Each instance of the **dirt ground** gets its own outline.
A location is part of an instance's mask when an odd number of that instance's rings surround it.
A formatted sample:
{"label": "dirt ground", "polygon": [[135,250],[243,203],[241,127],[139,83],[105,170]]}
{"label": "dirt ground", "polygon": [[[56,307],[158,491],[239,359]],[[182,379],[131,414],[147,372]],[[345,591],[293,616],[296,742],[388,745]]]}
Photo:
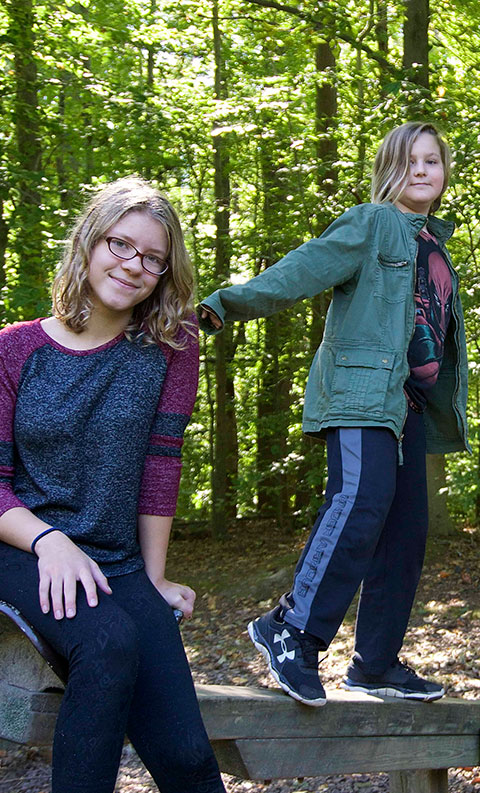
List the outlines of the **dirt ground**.
{"label": "dirt ground", "polygon": [[[181,628],[196,682],[274,687],[262,659],[249,640],[246,629],[248,621],[274,605],[277,598],[288,586],[295,562],[306,535],[285,536],[265,522],[240,525],[233,537],[222,543],[214,543],[209,538],[173,539],[169,560],[169,577],[192,585],[198,591],[195,617]],[[436,540],[431,542],[402,657],[420,673],[443,682],[450,697],[480,698],[480,661],[478,654],[480,635],[480,533],[473,529],[464,529],[450,542]],[[354,774],[346,776],[317,777],[298,781],[276,780],[267,785],[223,775],[227,793],[381,793],[389,790],[387,775]],[[0,793],[49,793],[49,763],[38,751],[21,749],[15,752],[0,752]],[[321,676],[328,690],[337,686],[348,663],[353,643],[354,606],[353,605],[334,643],[321,663]],[[116,793],[156,793],[157,789],[131,748],[126,746],[116,789]],[[480,768],[454,770],[450,776],[450,793],[480,793]]]}

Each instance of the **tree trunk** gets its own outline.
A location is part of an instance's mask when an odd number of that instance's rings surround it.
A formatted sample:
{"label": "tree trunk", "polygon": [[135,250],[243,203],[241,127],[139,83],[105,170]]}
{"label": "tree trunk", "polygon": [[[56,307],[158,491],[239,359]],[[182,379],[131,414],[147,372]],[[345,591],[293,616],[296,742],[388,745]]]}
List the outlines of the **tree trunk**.
{"label": "tree trunk", "polygon": [[12,300],[16,319],[28,319],[38,316],[46,306],[46,279],[42,259],[41,197],[39,190],[41,175],[41,150],[39,128],[39,114],[37,98],[37,72],[34,54],[33,11],[32,0],[13,0],[7,7],[10,15],[10,33],[14,51],[16,139],[19,168],[18,190],[19,199],[14,221],[16,227],[21,230],[16,243],[18,282]]}
{"label": "tree trunk", "polygon": [[260,513],[273,516],[280,527],[290,528],[290,517],[288,479],[284,470],[284,463],[288,453],[287,446],[290,400],[290,372],[281,353],[290,340],[290,321],[288,315],[283,312],[265,319],[265,330],[257,408],[257,469],[260,476],[258,487],[258,508]]}
{"label": "tree trunk", "polygon": [[[236,517],[236,498],[235,481],[238,470],[238,448],[234,393],[233,373],[229,365],[233,357],[233,332],[231,324],[227,324],[223,332],[215,337],[216,404],[215,409],[215,464],[212,473],[212,527],[214,535],[218,537],[222,536],[227,532],[229,522]],[[213,137],[215,179],[214,183],[215,199],[215,225],[216,229],[215,252],[215,273],[218,284],[228,283],[230,270],[231,249],[230,232],[230,192],[228,138],[221,135]],[[213,0],[213,23],[215,66],[215,99],[224,100],[227,95],[226,71],[222,51],[221,33],[218,20],[218,0]]]}
{"label": "tree trunk", "polygon": [[[315,60],[317,72],[315,125],[317,136],[316,150],[318,167],[317,176],[319,203],[319,213],[316,220],[315,231],[318,237],[334,218],[329,208],[329,198],[336,190],[337,172],[334,164],[338,155],[336,138],[334,134],[337,120],[337,89],[332,78],[335,72],[336,62],[331,45],[325,42],[317,45],[315,53]],[[326,469],[326,458],[324,444],[305,436],[302,443],[302,461],[299,467],[295,503],[295,511],[309,511],[307,519],[311,519],[319,503],[324,490]],[[322,339],[326,314],[329,302],[328,298],[324,293],[313,298],[311,302],[312,315],[309,333],[310,358],[312,358]]]}
{"label": "tree trunk", "polygon": [[[286,352],[291,342],[291,322],[288,312],[281,312],[264,320],[264,334],[257,401],[257,436],[258,508],[261,513],[274,517],[279,525],[288,528],[290,520],[288,479],[283,469],[287,453],[291,381],[290,358]],[[276,146],[270,141],[263,142],[261,148],[261,164],[264,200],[263,205],[263,222],[264,246],[262,258],[265,266],[269,267],[285,253],[292,243],[288,230],[288,222],[282,209],[290,187],[280,172],[283,164],[276,155],[280,143],[276,140]]]}
{"label": "tree trunk", "polygon": [[447,487],[445,467],[445,457],[440,453],[439,454],[427,455],[427,476],[428,498],[429,520],[429,531],[431,536],[444,536],[453,534],[455,529],[447,509]]}
{"label": "tree trunk", "polygon": [[375,28],[377,43],[379,51],[385,54],[388,54],[388,27],[387,4],[387,0],[376,0],[376,23]]}
{"label": "tree trunk", "polygon": [[429,88],[429,52],[428,31],[430,15],[429,8],[429,0],[405,0],[405,13],[403,31],[403,45],[404,49],[403,60],[403,67],[410,70],[416,63],[414,80],[418,85]]}

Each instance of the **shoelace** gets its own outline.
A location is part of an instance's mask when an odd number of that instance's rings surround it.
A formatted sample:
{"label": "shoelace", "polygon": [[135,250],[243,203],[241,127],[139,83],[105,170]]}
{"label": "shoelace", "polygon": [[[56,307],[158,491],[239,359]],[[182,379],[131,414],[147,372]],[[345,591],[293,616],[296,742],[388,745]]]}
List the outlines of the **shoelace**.
{"label": "shoelace", "polygon": [[400,668],[404,671],[410,676],[418,679],[418,675],[412,667],[407,663],[398,659],[397,660],[392,666],[394,668],[398,667]]}
{"label": "shoelace", "polygon": [[299,640],[299,645],[301,649],[302,656],[305,667],[317,670],[320,664],[324,661],[327,656],[326,654],[319,662],[318,656],[320,651],[318,643],[315,639],[311,639],[307,634],[301,632],[301,640]]}

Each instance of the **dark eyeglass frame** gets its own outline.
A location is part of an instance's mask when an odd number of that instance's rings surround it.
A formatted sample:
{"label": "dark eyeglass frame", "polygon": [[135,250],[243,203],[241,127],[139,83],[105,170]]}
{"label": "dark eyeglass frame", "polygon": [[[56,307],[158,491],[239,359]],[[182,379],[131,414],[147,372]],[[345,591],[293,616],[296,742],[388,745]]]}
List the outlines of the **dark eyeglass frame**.
{"label": "dark eyeglass frame", "polygon": [[[116,257],[126,261],[134,259],[137,256],[139,256],[142,267],[148,273],[157,277],[164,274],[168,269],[169,265],[165,260],[161,260],[160,257],[156,257],[165,264],[165,268],[159,272],[154,272],[147,267],[144,262],[144,258],[150,254],[141,253],[134,245],[120,237],[112,236],[107,237],[102,237],[106,242],[110,252]],[[113,240],[117,240],[128,246],[136,252],[130,256],[122,256],[117,252],[112,249],[111,244]]]}

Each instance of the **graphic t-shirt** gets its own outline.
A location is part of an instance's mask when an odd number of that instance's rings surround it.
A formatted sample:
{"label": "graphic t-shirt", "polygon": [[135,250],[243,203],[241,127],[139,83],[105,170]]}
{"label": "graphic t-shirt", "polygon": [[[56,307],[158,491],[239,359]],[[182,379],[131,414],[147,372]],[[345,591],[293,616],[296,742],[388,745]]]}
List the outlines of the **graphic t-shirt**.
{"label": "graphic t-shirt", "polygon": [[405,390],[411,406],[422,413],[427,403],[426,391],[436,383],[442,362],[444,351],[444,344],[452,309],[452,279],[448,265],[435,237],[424,228],[418,238],[417,277],[414,297],[415,305],[415,331],[408,350],[408,360],[410,368],[410,375],[405,384]]}

